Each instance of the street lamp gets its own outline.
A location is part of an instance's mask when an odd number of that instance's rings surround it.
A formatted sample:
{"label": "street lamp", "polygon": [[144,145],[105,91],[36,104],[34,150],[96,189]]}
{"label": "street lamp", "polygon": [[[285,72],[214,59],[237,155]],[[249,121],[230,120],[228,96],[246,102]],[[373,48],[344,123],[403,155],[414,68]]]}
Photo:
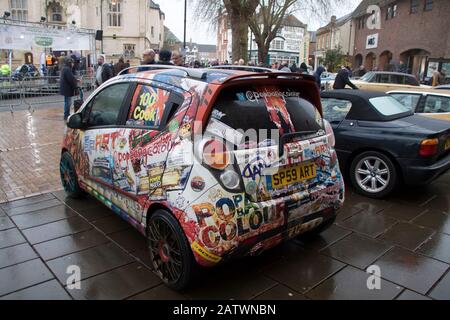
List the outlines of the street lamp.
{"label": "street lamp", "polygon": [[187,15],[187,0],[185,0],[184,11],[184,34],[183,43],[183,47],[186,48],[186,31]]}

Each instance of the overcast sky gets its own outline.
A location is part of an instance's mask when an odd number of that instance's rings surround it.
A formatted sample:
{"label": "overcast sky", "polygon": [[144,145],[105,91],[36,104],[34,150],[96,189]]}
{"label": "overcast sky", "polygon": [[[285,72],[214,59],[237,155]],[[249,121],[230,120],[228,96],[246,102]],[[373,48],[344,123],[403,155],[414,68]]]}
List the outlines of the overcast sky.
{"label": "overcast sky", "polygon": [[[165,15],[165,25],[183,42],[184,1],[185,0],[153,0],[160,5]],[[188,8],[187,25],[187,42],[192,38],[192,41],[203,44],[216,44],[216,32],[210,27],[196,18],[193,14],[191,8]],[[308,31],[314,31],[329,22],[331,15],[335,14],[338,18],[353,11],[362,0],[343,0],[347,3],[341,5],[328,16],[324,17],[315,17],[307,16],[307,14],[299,12],[296,15],[302,22],[308,24]],[[188,0],[188,6],[192,4],[192,0]]]}

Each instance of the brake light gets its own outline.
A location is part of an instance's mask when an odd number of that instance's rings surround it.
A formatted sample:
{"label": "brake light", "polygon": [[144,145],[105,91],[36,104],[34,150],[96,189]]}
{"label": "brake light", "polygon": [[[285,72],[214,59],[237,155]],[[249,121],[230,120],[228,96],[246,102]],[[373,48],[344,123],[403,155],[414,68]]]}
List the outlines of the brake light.
{"label": "brake light", "polygon": [[326,134],[327,135],[328,145],[330,148],[334,148],[335,146],[335,138],[333,130],[331,125],[327,120],[323,120],[324,122]]}
{"label": "brake light", "polygon": [[419,152],[420,156],[427,157],[433,156],[437,154],[438,153],[438,149],[439,141],[438,139],[425,139],[427,140],[423,140],[420,145]]}
{"label": "brake light", "polygon": [[226,148],[225,144],[221,141],[217,139],[213,139],[206,142],[203,148],[203,154],[202,156],[204,163],[212,168],[219,170],[223,170],[229,165],[230,161],[230,156]]}

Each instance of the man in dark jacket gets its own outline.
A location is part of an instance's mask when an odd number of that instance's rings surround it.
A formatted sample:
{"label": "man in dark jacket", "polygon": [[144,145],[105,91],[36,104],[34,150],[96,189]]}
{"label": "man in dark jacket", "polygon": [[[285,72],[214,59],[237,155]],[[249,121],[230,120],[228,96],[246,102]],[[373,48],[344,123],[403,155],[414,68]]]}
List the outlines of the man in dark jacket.
{"label": "man in dark jacket", "polygon": [[316,79],[316,83],[318,84],[319,90],[321,90],[321,77],[324,72],[325,72],[325,68],[323,66],[319,66],[315,72],[314,75]]}
{"label": "man in dark jacket", "polygon": [[96,83],[97,87],[98,87],[105,82],[114,76],[113,71],[110,65],[106,63],[105,62],[105,56],[103,55],[99,55],[98,59],[98,64],[96,74]]}
{"label": "man in dark jacket", "polygon": [[171,51],[167,50],[161,50],[159,54],[159,60],[158,64],[165,65],[173,65],[173,63],[171,61],[172,54]]}
{"label": "man in dark jacket", "polygon": [[125,65],[124,58],[122,57],[120,57],[118,62],[114,65],[114,74],[117,75],[123,70],[126,68],[126,63]]}
{"label": "man in dark jacket", "polygon": [[64,120],[67,120],[70,114],[70,109],[72,102],[72,98],[75,94],[75,90],[77,86],[77,80],[72,72],[73,65],[74,61],[70,58],[65,58],[65,64],[62,68],[60,78],[60,86],[59,93],[64,96]]}
{"label": "man in dark jacket", "polygon": [[349,76],[349,72],[343,65],[340,70],[338,72],[336,76],[335,81],[333,87],[333,89],[344,89],[348,84],[351,88],[355,89],[359,89],[350,81]]}

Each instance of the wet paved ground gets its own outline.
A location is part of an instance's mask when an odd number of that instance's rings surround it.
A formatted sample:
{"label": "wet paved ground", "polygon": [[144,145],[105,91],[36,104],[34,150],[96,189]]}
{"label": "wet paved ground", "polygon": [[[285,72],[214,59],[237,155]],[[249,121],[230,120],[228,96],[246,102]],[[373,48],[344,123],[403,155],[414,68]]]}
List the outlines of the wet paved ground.
{"label": "wet paved ground", "polygon": [[[349,192],[345,206],[334,225],[320,236],[305,242],[297,240],[288,242],[257,257],[241,259],[208,271],[193,288],[180,294],[167,289],[150,270],[145,238],[96,200],[89,198],[80,200],[66,199],[65,194],[60,191],[6,203],[0,205],[0,299],[238,299],[450,299],[450,173],[427,188],[405,190],[386,201],[368,199]],[[70,290],[66,288],[67,268],[71,265],[81,266],[81,290]],[[369,275],[364,270],[373,263],[381,268],[381,290],[368,290],[366,284]]]}
{"label": "wet paved ground", "polygon": [[[80,200],[66,199],[64,192],[56,191],[60,186],[58,168],[60,139],[63,129],[60,109],[37,110],[32,116],[26,112],[0,113],[0,291],[0,299],[231,299],[450,299],[450,172],[426,188],[405,189],[386,200],[371,200],[355,194],[349,188],[345,205],[334,225],[320,236],[305,242],[297,240],[288,242],[257,257],[241,259],[208,271],[191,290],[179,294],[167,289],[150,270],[145,238],[100,203],[90,198]],[[374,263],[381,268],[381,290],[368,290],[366,284],[369,276],[364,270]],[[70,290],[66,287],[67,269],[71,265],[81,266],[81,290]],[[40,195],[12,201],[34,193]]]}

